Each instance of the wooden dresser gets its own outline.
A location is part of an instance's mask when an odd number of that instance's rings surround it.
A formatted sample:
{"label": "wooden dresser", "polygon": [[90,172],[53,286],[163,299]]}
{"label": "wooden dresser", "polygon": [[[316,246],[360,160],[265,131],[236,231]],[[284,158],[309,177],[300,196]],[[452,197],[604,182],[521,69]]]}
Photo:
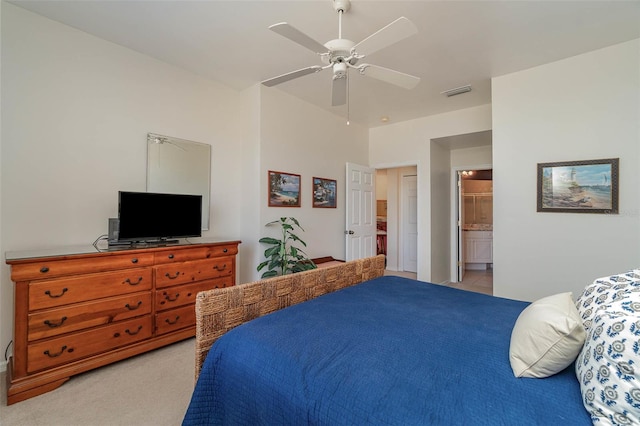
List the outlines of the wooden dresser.
{"label": "wooden dresser", "polygon": [[7,253],[7,262],[11,267],[11,277],[15,284],[14,350],[8,366],[7,383],[7,404],[12,404],[57,388],[74,375],[194,336],[195,324],[194,300],[197,293],[204,290],[236,285],[236,257],[239,241],[224,241],[109,251],[76,250],[78,254],[33,254]]}

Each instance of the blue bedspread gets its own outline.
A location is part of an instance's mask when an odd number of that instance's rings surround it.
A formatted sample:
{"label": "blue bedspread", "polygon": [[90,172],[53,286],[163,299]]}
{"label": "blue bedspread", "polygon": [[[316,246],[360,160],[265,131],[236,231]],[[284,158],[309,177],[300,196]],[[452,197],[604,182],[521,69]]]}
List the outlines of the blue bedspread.
{"label": "blue bedspread", "polygon": [[508,358],[511,329],[527,303],[472,293],[388,275],[262,317],[234,329],[219,339],[212,348],[205,362],[183,423],[187,425],[223,424],[232,425],[360,425],[364,424],[415,425],[590,425],[591,421],[582,404],[579,386],[572,365],[561,373],[546,379],[514,378]]}

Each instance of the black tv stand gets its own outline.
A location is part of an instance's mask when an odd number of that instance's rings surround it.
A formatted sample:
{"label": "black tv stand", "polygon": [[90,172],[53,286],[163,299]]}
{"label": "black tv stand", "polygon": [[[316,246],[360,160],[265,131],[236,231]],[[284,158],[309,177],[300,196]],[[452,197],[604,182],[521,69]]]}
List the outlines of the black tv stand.
{"label": "black tv stand", "polygon": [[174,244],[178,244],[180,240],[176,239],[158,239],[156,240],[146,240],[140,243],[149,245],[158,246]]}
{"label": "black tv stand", "polygon": [[129,241],[125,241],[109,240],[108,242],[108,246],[111,247],[125,247],[132,246],[133,244],[133,242]]}
{"label": "black tv stand", "polygon": [[134,248],[139,247],[155,247],[162,246],[179,244],[180,241],[177,239],[156,239],[152,240],[130,241],[109,241],[108,244],[111,249],[117,247],[121,248],[126,247]]}

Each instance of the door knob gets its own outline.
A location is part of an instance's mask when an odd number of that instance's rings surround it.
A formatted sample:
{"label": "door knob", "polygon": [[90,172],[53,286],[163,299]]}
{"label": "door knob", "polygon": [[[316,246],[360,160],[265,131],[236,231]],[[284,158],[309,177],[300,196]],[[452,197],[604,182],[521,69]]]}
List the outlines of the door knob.
{"label": "door knob", "polygon": [[345,234],[352,235],[355,233],[354,231],[350,230],[346,231],[345,230]]}

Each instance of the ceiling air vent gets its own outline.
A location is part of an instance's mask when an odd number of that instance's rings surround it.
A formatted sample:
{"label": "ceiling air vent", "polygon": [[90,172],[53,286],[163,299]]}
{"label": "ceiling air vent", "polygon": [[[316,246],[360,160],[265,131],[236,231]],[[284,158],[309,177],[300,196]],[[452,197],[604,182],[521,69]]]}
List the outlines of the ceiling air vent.
{"label": "ceiling air vent", "polygon": [[471,85],[467,85],[463,86],[451,89],[441,92],[441,94],[443,94],[449,97],[469,92],[472,90]]}

